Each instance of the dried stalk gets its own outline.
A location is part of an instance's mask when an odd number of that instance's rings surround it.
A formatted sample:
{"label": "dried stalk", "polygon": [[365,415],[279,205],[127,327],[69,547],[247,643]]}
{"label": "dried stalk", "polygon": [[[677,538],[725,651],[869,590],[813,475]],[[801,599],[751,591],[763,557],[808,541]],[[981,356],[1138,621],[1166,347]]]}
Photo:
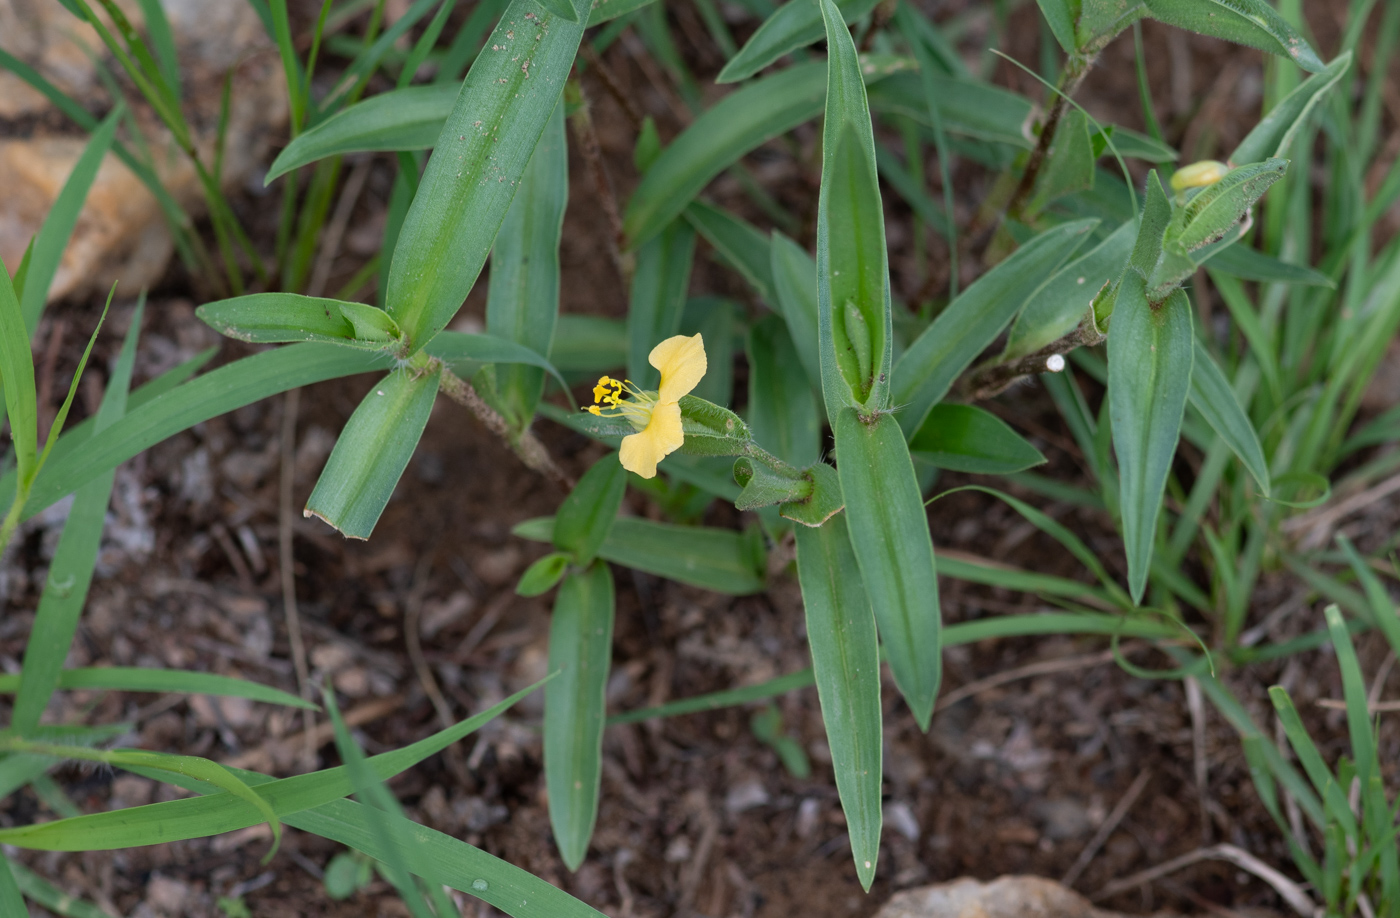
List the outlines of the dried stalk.
{"label": "dried stalk", "polygon": [[567,491],[572,490],[574,482],[553,460],[547,449],[529,429],[515,433],[500,414],[485,402],[470,384],[444,366],[441,371],[441,389],[448,397],[467,408],[487,429],[501,438],[517,455],[526,466],[551,480]]}

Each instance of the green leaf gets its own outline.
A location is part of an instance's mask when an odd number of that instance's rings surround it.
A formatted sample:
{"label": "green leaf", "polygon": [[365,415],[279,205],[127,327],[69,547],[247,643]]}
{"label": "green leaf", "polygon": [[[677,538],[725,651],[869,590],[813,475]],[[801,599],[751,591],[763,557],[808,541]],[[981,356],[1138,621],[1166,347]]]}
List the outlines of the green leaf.
{"label": "green leaf", "polygon": [[11,863],[8,858],[0,857],[0,910],[7,914],[17,916],[27,915],[29,910],[25,903],[19,887],[16,882],[14,874],[11,869]]}
{"label": "green leaf", "polygon": [[[617,518],[597,554],[605,560],[645,572],[702,588],[733,595],[746,595],[764,590],[762,548],[756,551],[748,536],[731,530],[666,524],[632,517]],[[519,524],[511,530],[518,537],[549,543],[553,539],[554,517],[541,517]]]}
{"label": "green leaf", "polygon": [[562,314],[558,317],[555,336],[549,355],[551,361],[561,373],[580,373],[593,376],[606,371],[618,369],[626,365],[628,344],[625,323],[620,320],[591,316]]}
{"label": "green leaf", "polygon": [[554,587],[566,573],[571,560],[571,554],[556,551],[546,555],[531,564],[522,574],[516,588],[516,593],[521,596],[530,597],[541,595]]}
{"label": "green leaf", "polygon": [[601,753],[606,705],[605,694],[610,667],[615,604],[612,575],[606,563],[595,561],[586,571],[569,575],[561,586],[554,605],[549,636],[549,668],[562,674],[546,686],[544,716],[544,763],[551,826],[565,866],[575,872],[583,862],[596,820],[601,779]]}
{"label": "green leaf", "polygon": [[822,170],[817,219],[817,266],[819,335],[823,393],[827,414],[833,418],[840,408],[859,405],[881,410],[889,405],[892,350],[890,291],[882,202],[878,185],[871,120],[856,47],[844,22],[831,0],[819,0],[828,40],[828,81],[823,139]]}
{"label": "green leaf", "polygon": [[1096,157],[1087,116],[1077,108],[1072,108],[1060,118],[1048,156],[1036,186],[1036,193],[1031,209],[1038,211],[1051,201],[1066,194],[1093,189]]}
{"label": "green leaf", "polygon": [[454,82],[409,87],[380,93],[342,110],[292,139],[273,162],[265,178],[265,185],[298,168],[329,157],[359,152],[380,152],[409,151],[433,148],[461,88]]}
{"label": "green leaf", "polygon": [[196,316],[222,335],[250,343],[321,342],[372,350],[385,350],[400,338],[401,334],[392,318],[381,310],[362,304],[289,293],[274,292],[247,295],[213,302],[197,307]]}
{"label": "green leaf", "polygon": [[749,366],[748,419],[753,439],[781,459],[799,468],[811,465],[819,459],[821,448],[821,417],[810,380],[806,374],[785,322],[780,316],[768,315],[755,322],[749,332],[747,349]]}
{"label": "green leaf", "polygon": [[0,260],[0,324],[0,381],[3,385],[7,417],[14,446],[14,457],[18,477],[13,488],[0,489],[0,494],[10,493],[22,501],[34,477],[38,460],[37,401],[30,337],[7,270]]}
{"label": "green leaf", "polygon": [[351,734],[336,703],[334,688],[322,685],[323,703],[332,725],[335,744],[355,789],[355,794],[364,805],[370,828],[387,850],[389,856],[376,865],[378,872],[394,886],[413,918],[435,918],[409,871],[405,855],[408,839],[402,823],[390,821],[389,816],[403,816],[398,802],[368,766],[365,755]]}
{"label": "green leaf", "polygon": [[1197,338],[1191,378],[1190,395],[1191,403],[1236,455],[1255,479],[1265,497],[1269,496],[1271,483],[1268,465],[1253,425],[1236,395],[1232,386],[1206,347]]}
{"label": "green leaf", "polygon": [[796,527],[797,566],[806,618],[808,642],[835,777],[846,820],[858,878],[867,892],[874,878],[882,820],[882,720],[878,644],[875,619],[862,580],[844,517],[837,515],[818,528]]}
{"label": "green leaf", "polygon": [[827,463],[816,463],[802,472],[803,477],[811,481],[813,486],[810,496],[803,500],[784,503],[780,505],[779,511],[782,518],[810,527],[819,527],[844,508],[844,498],[838,473]]}
{"label": "green leaf", "polygon": [[1338,533],[1337,540],[1365,592],[1371,615],[1393,650],[1400,647],[1400,616],[1385,586],[1344,534]]}
{"label": "green leaf", "polygon": [[929,92],[936,103],[943,126],[949,134],[1028,150],[1034,143],[1025,128],[1032,111],[1031,103],[1025,97],[983,81],[921,71],[920,73],[898,72],[872,83],[869,88],[869,101],[871,108],[884,113],[903,115],[932,128],[932,117],[928,108]]}
{"label": "green leaf", "polygon": [[541,0],[541,5],[551,13],[569,22],[578,22],[580,15],[579,11],[575,10],[569,0]]}
{"label": "green leaf", "polygon": [[1262,161],[1270,158],[1286,156],[1293,141],[1306,125],[1310,114],[1337,84],[1352,64],[1352,52],[1346,51],[1320,71],[1309,77],[1275,104],[1269,112],[1250,132],[1230,155],[1229,160],[1236,165]]}
{"label": "green leaf", "polygon": [[1262,162],[1236,167],[1218,181],[1201,189],[1185,206],[1176,210],[1163,236],[1163,246],[1192,252],[1222,238],[1244,215],[1275,181],[1282,177],[1288,161],[1274,158]]}
{"label": "green leaf", "polygon": [[1121,276],[1137,232],[1136,221],[1127,221],[1090,251],[1065,265],[1029,298],[1013,323],[1001,361],[1010,362],[1037,352],[1072,332],[1092,316],[1094,298],[1106,287]]}
{"label": "green leaf", "polygon": [[544,370],[556,379],[572,404],[572,398],[565,380],[559,370],[537,352],[526,346],[507,339],[491,335],[446,331],[440,333],[427,348],[428,354],[444,361],[459,377],[471,378],[486,364],[521,364],[537,367]]}
{"label": "green leaf", "polygon": [[1175,26],[1290,58],[1302,69],[1315,73],[1324,70],[1324,65],[1307,42],[1276,10],[1263,0],[1144,0],[1147,13],[1153,18]]}
{"label": "green leaf", "polygon": [[1067,55],[1075,55],[1078,51],[1075,33],[1075,21],[1078,11],[1078,4],[1068,0],[1036,0],[1055,38]]}
{"label": "green leaf", "polygon": [[40,319],[51,285],[92,185],[103,160],[113,144],[116,129],[127,110],[119,103],[95,130],[50,208],[38,233],[33,240],[33,247],[25,277],[21,308],[28,336],[32,337]]}
{"label": "green leaf", "polygon": [[616,455],[609,453],[598,459],[581,478],[559,507],[553,534],[553,542],[558,549],[571,554],[577,565],[588,566],[597,554],[616,518],[626,489],[627,475]]}
{"label": "green leaf", "polygon": [[[564,211],[568,196],[568,162],[563,106],[557,106],[537,146],[496,240],[491,259],[490,283],[486,311],[487,332],[524,346],[539,354],[550,354],[558,314],[560,281],[559,252]],[[521,365],[504,365],[494,368],[494,392],[504,415],[517,430],[528,426],[544,390],[545,375],[539,368]]]}
{"label": "green leaf", "polygon": [[804,249],[788,237],[775,230],[772,235],[772,272],[777,305],[786,322],[794,346],[813,389],[820,390],[822,383],[819,352],[819,304],[816,263]]}
{"label": "green leaf", "polygon": [[1337,659],[1341,677],[1354,763],[1362,789],[1367,788],[1373,774],[1378,768],[1376,738],[1369,709],[1367,688],[1346,623],[1337,605],[1328,605],[1324,613],[1328,631]]}
{"label": "green leaf", "polygon": [[368,539],[411,457],[429,417],[439,387],[440,373],[406,367],[393,371],[370,390],[346,424],[306,505],[305,516],[317,516],[349,538]]}
{"label": "green leaf", "polygon": [[941,675],[940,615],[933,549],[927,519],[913,466],[898,424],[888,414],[869,422],[849,407],[836,413],[833,426],[841,487],[844,496],[851,541],[895,680],[922,729],[928,729]]}
{"label": "green leaf", "polygon": [[930,411],[924,423],[909,440],[909,451],[939,468],[970,473],[1005,475],[1046,463],[1045,456],[996,416],[976,406],[944,403],[937,405]]}
{"label": "green leaf", "polygon": [[[63,664],[69,652],[94,571],[114,479],[114,471],[109,470],[78,489],[45,580],[40,602],[25,649],[21,678],[12,714],[11,728],[21,735],[33,734],[59,680]],[[145,301],[139,301],[94,423],[98,433],[124,415]]]}
{"label": "green leaf", "polygon": [[1211,269],[1245,280],[1264,282],[1291,283],[1336,289],[1336,283],[1326,275],[1307,266],[1286,262],[1241,243],[1237,243],[1221,250],[1210,257],[1208,263]]}
{"label": "green leaf", "polygon": [[[230,792],[199,798],[181,799],[0,830],[4,843],[37,850],[73,851],[106,850],[212,836],[258,824],[266,820],[259,807]],[[253,773],[229,769],[235,777],[257,787],[255,792],[279,818],[330,803],[353,792],[354,786],[344,766],[284,779],[255,782],[244,780]],[[368,763],[379,780],[391,778],[483,726],[543,684],[538,682],[483,712],[411,745],[369,758]],[[169,782],[188,787],[192,783],[177,780],[179,772],[170,774]],[[146,773],[142,766],[132,762],[132,771]],[[200,776],[186,776],[204,782]]]}
{"label": "green leaf", "polygon": [[[766,20],[715,78],[717,83],[737,82],[748,78],[790,52],[818,41],[824,36],[822,12],[816,5],[805,0],[791,0],[783,5]],[[843,24],[853,23],[870,13],[876,4],[876,0],[844,0],[836,6]]]}
{"label": "green leaf", "polygon": [[716,249],[723,261],[740,273],[765,303],[776,306],[772,268],[772,255],[769,237],[747,222],[727,211],[700,201],[693,201],[684,210],[685,219]]}
{"label": "green leaf", "polygon": [[1329,823],[1338,823],[1349,837],[1357,837],[1357,824],[1344,790],[1327,767],[1318,749],[1307,732],[1286,690],[1276,685],[1269,688],[1269,695],[1289,743],[1323,803]]}
{"label": "green leaf", "polygon": [[1061,264],[1084,242],[1098,221],[1084,220],[1063,224],[1038,235],[971,285],[907,348],[894,368],[893,402],[902,407],[897,417],[902,428],[910,435],[920,427],[931,408],[944,398],[957,378],[996,337]]}
{"label": "green leaf", "polygon": [[[230,697],[236,697],[293,707],[314,709],[315,705],[296,696],[271,687],[239,678],[203,672],[132,667],[65,668],[58,673],[56,689],[73,690],[203,694]],[[0,693],[13,693],[19,690],[23,673],[16,675],[0,675]]]}
{"label": "green leaf", "polygon": [[791,67],[736,90],[705,111],[666,147],[647,171],[628,202],[624,216],[624,230],[632,248],[645,243],[680,214],[709,181],[754,148],[821,114],[825,91],[825,65],[817,62]]}
{"label": "green leaf", "polygon": [[1191,382],[1194,347],[1190,303],[1185,293],[1177,289],[1162,305],[1149,304],[1141,274],[1128,270],[1120,286],[1108,343],[1109,399],[1114,449],[1118,456],[1123,534],[1129,569],[1129,591],[1134,602],[1140,602],[1149,572],[1158,517]]}
{"label": "green leaf", "polygon": [[[133,405],[126,416],[96,437],[81,427],[60,439],[35,483],[24,513],[27,519],[88,481],[181,430],[279,392],[328,379],[389,367],[392,362],[387,356],[313,342],[280,348],[235,361],[136,406],[144,387],[133,396]],[[14,471],[0,478],[0,502],[13,496]],[[0,303],[3,303],[5,284],[0,280]]]}
{"label": "green leaf", "polygon": [[1142,215],[1138,223],[1138,234],[1128,263],[1145,277],[1150,277],[1156,268],[1161,255],[1164,236],[1172,219],[1172,207],[1156,171],[1152,170],[1148,174]]}
{"label": "green leaf", "polygon": [[659,371],[648,363],[648,355],[659,343],[679,333],[692,266],[695,244],[695,231],[684,220],[675,220],[658,236],[645,243],[637,253],[637,267],[631,284],[628,317],[628,337],[629,345],[627,369],[630,380],[641,389],[654,389],[659,383]]}
{"label": "green leaf", "polygon": [[657,1],[655,0],[594,0],[588,24],[589,28],[618,18]]}
{"label": "green leaf", "polygon": [[735,501],[736,508],[740,510],[753,510],[771,505],[805,501],[811,497],[813,490],[813,482],[798,473],[783,474],[761,462],[756,462],[748,458],[739,458],[734,462],[733,473],[734,479],[744,489]]}
{"label": "green leaf", "polygon": [[[11,860],[7,865],[18,887],[28,899],[64,918],[112,918],[108,912],[85,900],[76,898],[40,877],[19,863]],[[23,908],[15,914],[24,915],[28,912]]]}
{"label": "green leaf", "polygon": [[729,405],[733,400],[733,374],[736,328],[742,320],[742,307],[734,301],[723,297],[703,296],[688,298],[682,314],[681,334],[689,336],[700,334],[704,340],[709,370],[692,391],[693,396],[720,405]]}
{"label": "green leaf", "polygon": [[[398,237],[389,274],[386,309],[403,330],[411,353],[421,348],[442,330],[461,306],[483,266],[533,152],[559,100],[584,28],[584,22],[570,22],[550,13],[537,14],[533,0],[514,0],[487,43],[502,50],[484,52],[476,58],[439,138]],[[574,0],[579,20],[586,20],[587,0]]]}

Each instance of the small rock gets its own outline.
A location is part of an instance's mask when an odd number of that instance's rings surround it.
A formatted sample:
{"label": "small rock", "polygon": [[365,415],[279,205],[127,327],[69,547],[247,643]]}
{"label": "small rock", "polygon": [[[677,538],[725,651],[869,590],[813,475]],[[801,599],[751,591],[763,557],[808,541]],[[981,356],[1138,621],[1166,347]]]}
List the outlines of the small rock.
{"label": "small rock", "polygon": [[148,884],[146,894],[146,904],[158,914],[174,917],[187,915],[187,907],[194,895],[194,891],[189,884],[176,879],[153,874]]}
{"label": "small rock", "polygon": [[726,793],[725,804],[726,810],[733,815],[752,808],[767,804],[770,800],[769,794],[761,783],[756,780],[742,781],[734,786]]}
{"label": "small rock", "polygon": [[453,592],[446,600],[429,600],[424,603],[420,624],[420,632],[423,639],[430,640],[447,627],[468,615],[476,605],[475,600],[464,589]]}
{"label": "small rock", "polygon": [[817,829],[820,816],[820,802],[815,798],[805,798],[799,803],[795,831],[799,838],[810,838]]}
{"label": "small rock", "polygon": [[1003,876],[987,884],[968,878],[896,893],[876,914],[874,918],[1123,918],[1117,913],[1095,909],[1087,899],[1051,880],[1032,876]]}
{"label": "small rock", "polygon": [[689,860],[692,854],[692,849],[689,839],[684,836],[676,836],[668,845],[663,856],[668,863],[683,863]]}
{"label": "small rock", "polygon": [[1033,808],[1033,813],[1043,824],[1043,830],[1046,837],[1056,841],[1077,838],[1087,834],[1091,828],[1091,822],[1087,809],[1082,802],[1072,799],[1063,798],[1038,801]]}
{"label": "small rock", "polygon": [[486,584],[492,586],[500,586],[512,581],[521,568],[521,550],[512,544],[498,550],[481,554],[475,558],[472,567],[477,576]]}
{"label": "small rock", "polygon": [[902,801],[896,801],[888,804],[884,807],[884,820],[891,828],[911,841],[917,841],[921,834],[919,825],[917,820],[908,804]]}

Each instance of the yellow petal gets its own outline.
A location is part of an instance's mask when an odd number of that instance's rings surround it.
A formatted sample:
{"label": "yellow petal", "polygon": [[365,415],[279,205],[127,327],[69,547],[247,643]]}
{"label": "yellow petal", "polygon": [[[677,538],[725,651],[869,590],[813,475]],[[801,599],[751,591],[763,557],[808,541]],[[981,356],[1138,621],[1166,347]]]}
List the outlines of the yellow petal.
{"label": "yellow petal", "polygon": [[659,343],[650,353],[648,359],[650,364],[660,371],[661,380],[658,398],[659,403],[675,402],[692,390],[706,373],[707,363],[702,336],[697,334],[693,336],[676,336]]}
{"label": "yellow petal", "polygon": [[624,468],[648,479],[655,477],[657,464],[667,455],[679,448],[684,440],[679,405],[674,402],[658,405],[653,410],[649,424],[644,430],[624,438],[620,448],[619,458]]}

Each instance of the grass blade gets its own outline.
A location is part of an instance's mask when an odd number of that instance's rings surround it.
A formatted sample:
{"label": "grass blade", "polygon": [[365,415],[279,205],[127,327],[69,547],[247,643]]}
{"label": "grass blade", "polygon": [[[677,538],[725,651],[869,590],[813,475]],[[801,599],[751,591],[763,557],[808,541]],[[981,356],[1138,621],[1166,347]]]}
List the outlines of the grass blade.
{"label": "grass blade", "polygon": [[[824,34],[822,12],[815,4],[802,2],[789,2],[778,8],[758,29],[716,77],[716,83],[737,82],[748,78],[792,51],[820,40]],[[876,0],[845,0],[837,5],[843,23],[853,23],[868,14],[876,5]]]}
{"label": "grass blade", "polygon": [[[63,663],[69,651],[93,575],[115,474],[111,469],[78,489],[50,566],[32,629],[26,644],[22,673],[12,713],[11,728],[21,735],[32,734],[59,681]],[[95,421],[95,430],[99,433],[125,414],[128,391],[145,302],[143,298],[138,304]]]}
{"label": "grass blade", "polygon": [[1271,482],[1268,465],[1253,425],[1236,395],[1232,386],[1204,344],[1197,338],[1195,345],[1195,355],[1191,372],[1190,401],[1215,431],[1229,446],[1256,481],[1265,497],[1269,495]]}
{"label": "grass blade", "polygon": [[768,314],[753,324],[748,335],[748,355],[750,371],[748,399],[748,421],[755,440],[775,455],[798,468],[810,466],[820,458],[822,421],[811,383],[804,370],[786,325],[781,317]]}
{"label": "grass blade", "polygon": [[806,614],[809,649],[837,786],[846,820],[858,878],[867,893],[875,875],[881,828],[882,740],[878,643],[875,620],[863,585],[844,517],[840,513],[818,528],[796,525],[798,575]]}
{"label": "grass blade", "polygon": [[596,820],[601,779],[601,751],[606,703],[605,692],[610,669],[615,608],[612,574],[606,563],[597,560],[585,570],[567,575],[556,597],[549,634],[549,668],[562,674],[545,687],[544,729],[544,762],[551,826],[564,863],[573,872],[583,863]]}
{"label": "grass blade", "polygon": [[35,237],[21,301],[25,326],[31,338],[36,328],[55,274],[102,161],[112,146],[116,129],[125,112],[124,106],[118,105],[96,128],[46,216],[39,232]]}

